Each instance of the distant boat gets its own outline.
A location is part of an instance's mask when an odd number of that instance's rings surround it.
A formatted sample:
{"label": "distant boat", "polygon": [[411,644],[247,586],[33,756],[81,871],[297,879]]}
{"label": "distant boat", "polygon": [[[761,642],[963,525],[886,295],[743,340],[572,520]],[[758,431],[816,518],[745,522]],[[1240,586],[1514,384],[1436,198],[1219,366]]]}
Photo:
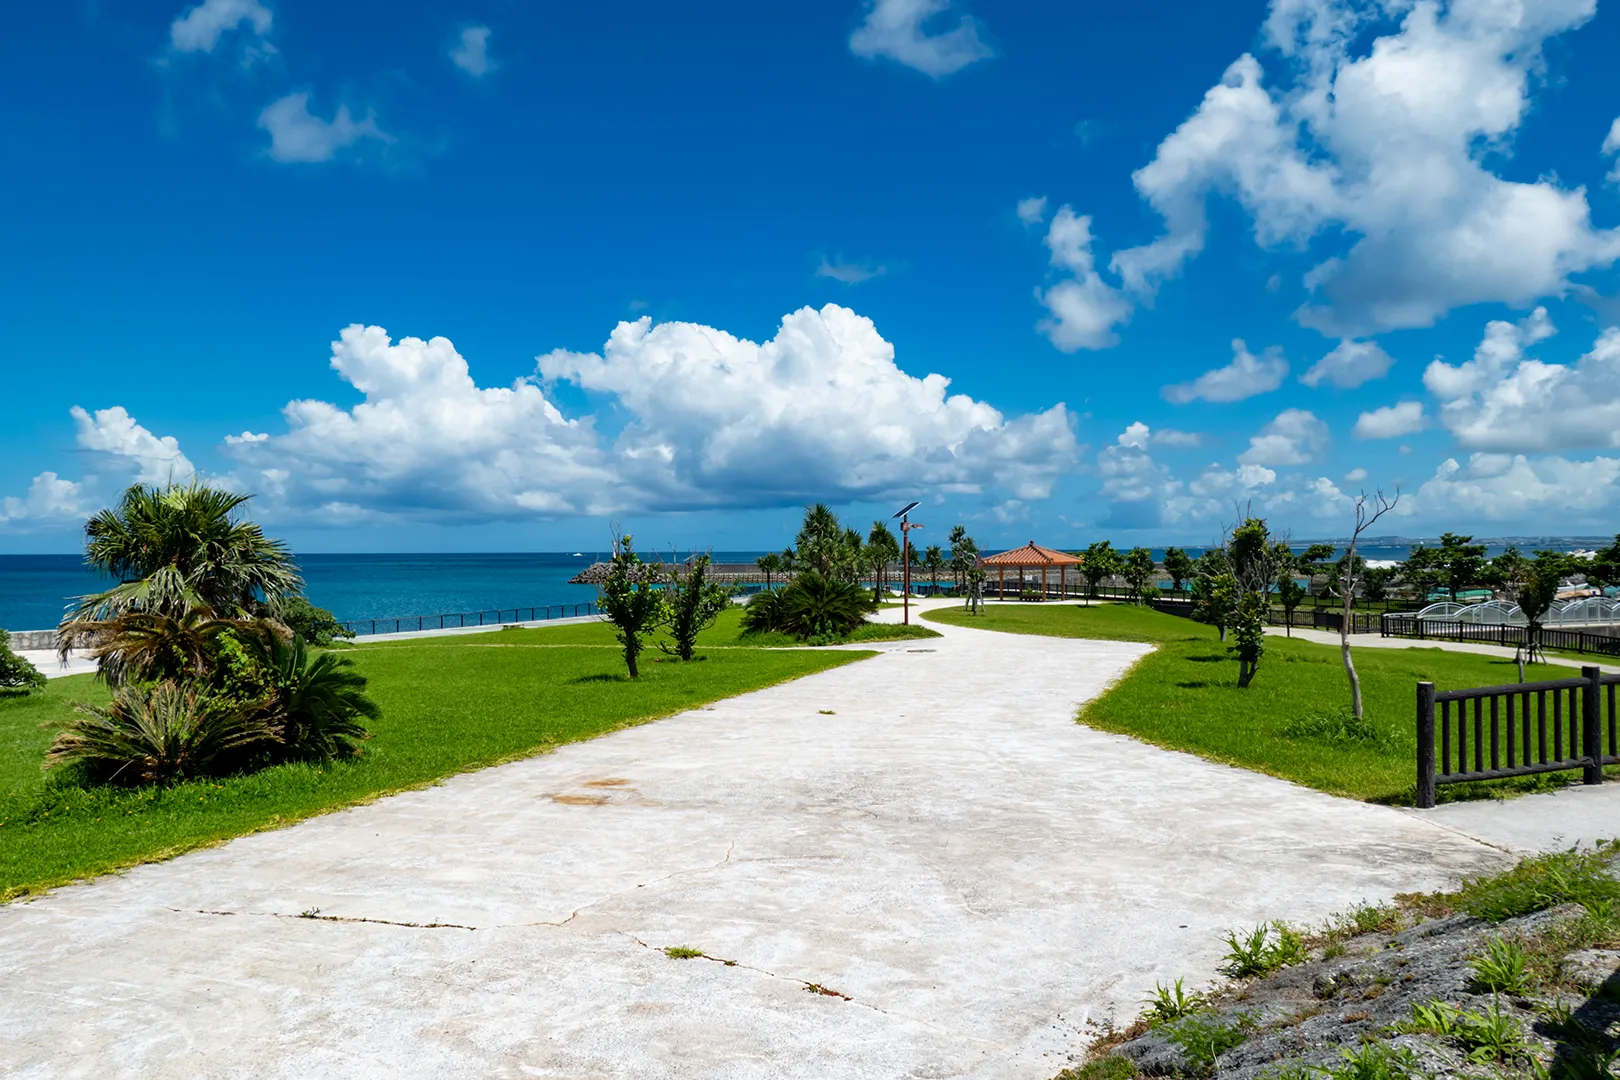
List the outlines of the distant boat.
{"label": "distant boat", "polygon": [[573,557],[583,557],[582,552],[571,553]]}

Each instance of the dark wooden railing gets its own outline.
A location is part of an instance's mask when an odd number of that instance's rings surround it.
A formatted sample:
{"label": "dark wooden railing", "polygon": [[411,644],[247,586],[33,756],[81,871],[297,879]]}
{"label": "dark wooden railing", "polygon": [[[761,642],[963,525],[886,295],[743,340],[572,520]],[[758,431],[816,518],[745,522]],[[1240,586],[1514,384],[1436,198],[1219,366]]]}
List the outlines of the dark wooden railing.
{"label": "dark wooden railing", "polygon": [[1431,682],[1417,683],[1417,806],[1434,807],[1438,785],[1580,769],[1586,784],[1602,784],[1604,765],[1620,764],[1620,714],[1616,707],[1620,675],[1604,675],[1598,667],[1583,667],[1578,678],[1439,692]]}
{"label": "dark wooden railing", "polygon": [[[342,622],[343,626],[358,636],[491,625],[498,626],[515,623],[543,621],[559,618],[589,616],[599,614],[595,602],[566,605],[535,606],[527,609],[519,608],[367,620],[347,620]],[[508,613],[512,615],[511,619],[505,618]]]}

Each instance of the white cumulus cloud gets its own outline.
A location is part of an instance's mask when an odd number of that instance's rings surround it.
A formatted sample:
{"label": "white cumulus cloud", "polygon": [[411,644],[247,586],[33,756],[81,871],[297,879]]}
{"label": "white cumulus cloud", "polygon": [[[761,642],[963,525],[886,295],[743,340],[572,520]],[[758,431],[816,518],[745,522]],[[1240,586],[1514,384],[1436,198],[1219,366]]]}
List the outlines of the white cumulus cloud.
{"label": "white cumulus cloud", "polygon": [[1191,116],[1161,143],[1152,161],[1133,175],[1137,192],[1164,220],[1163,235],[1145,245],[1117,251],[1110,264],[1133,303],[1146,300],[1206,245],[1208,199],[1218,194],[1234,197],[1251,217],[1256,242],[1267,248],[1296,248],[1311,240],[1326,245],[1328,255],[1305,276],[1314,297],[1295,314],[1302,323],[1335,337],[1352,338],[1391,329],[1428,326],[1452,308],[1483,302],[1522,304],[1566,290],[1572,274],[1611,264],[1620,256],[1620,230],[1594,228],[1584,190],[1564,187],[1548,173],[1534,180],[1507,180],[1498,172],[1543,76],[1543,47],[1550,39],[1581,27],[1595,13],[1595,0],[1548,0],[1536,4],[1482,0],[1368,3],[1363,0],[1273,0],[1265,35],[1279,75],[1271,87],[1259,58],[1246,54],[1234,61]]}
{"label": "white cumulus cloud", "polygon": [[[841,501],[929,489],[947,493],[1005,492],[1020,500],[1042,499],[1079,456],[1071,419],[1063,406],[1012,418],[964,395],[950,395],[943,376],[913,377],[896,366],[893,349],[866,318],[836,305],[790,313],[773,339],[759,344],[693,323],[623,322],[600,353],[551,352],[537,359],[538,379],[520,380],[509,388],[479,388],[454,345],[444,338],[392,340],[382,328],[350,326],[333,345],[333,368],[366,397],[351,409],[307,399],[286,406],[287,433],[231,436],[227,449],[243,465],[243,480],[276,504],[326,521],[391,515],[448,520],[539,517],[791,505],[813,499]],[[598,430],[594,417],[569,418],[547,397],[546,384],[562,380],[613,399],[625,421],[612,438]]]}
{"label": "white cumulus cloud", "polygon": [[1409,401],[1361,413],[1354,427],[1354,436],[1359,439],[1383,439],[1400,437],[1420,431],[1427,425],[1422,403]]}
{"label": "white cumulus cloud", "polygon": [[1620,327],[1603,330],[1590,350],[1573,364],[1548,363],[1525,356],[1525,350],[1552,335],[1554,328],[1541,308],[1518,324],[1498,320],[1489,323],[1472,359],[1456,366],[1436,359],[1424,372],[1424,384],[1440,401],[1440,420],[1464,449],[1511,452],[1620,448]]}
{"label": "white cumulus cloud", "polygon": [[269,155],[277,161],[311,163],[331,160],[337,153],[365,140],[393,143],[395,139],[379,127],[371,113],[356,121],[347,105],[340,105],[331,120],[325,120],[310,113],[308,92],[294,92],[274,101],[262,111],[257,125],[271,136]]}
{"label": "white cumulus cloud", "polygon": [[1050,314],[1036,326],[1056,347],[1065,352],[1112,347],[1119,340],[1113,328],[1128,319],[1132,310],[1129,300],[1102,279],[1096,270],[1092,252],[1091,217],[1075,215],[1070,207],[1065,205],[1058,210],[1049,227],[1046,242],[1051,252],[1051,266],[1072,275],[1043,291],[1037,289],[1036,296]]}
{"label": "white cumulus cloud", "polygon": [[952,5],[950,0],[871,0],[865,19],[849,38],[849,47],[854,55],[867,59],[887,58],[937,79],[950,75],[979,60],[994,56],[994,50],[980,38],[979,22],[964,13],[951,29],[944,29]]}
{"label": "white cumulus cloud", "polygon": [[1163,397],[1172,403],[1183,404],[1199,399],[1219,403],[1233,402],[1276,390],[1287,376],[1289,365],[1277,347],[1269,348],[1258,356],[1250,352],[1242,339],[1234,339],[1232,343],[1233,361],[1228,365],[1208,371],[1193,381],[1164,387],[1161,392]]}
{"label": "white cumulus cloud", "polygon": [[488,53],[488,46],[491,30],[487,25],[465,27],[460,33],[457,45],[449,51],[449,57],[456,66],[476,78],[480,78],[492,71],[495,66]]}
{"label": "white cumulus cloud", "polygon": [[86,511],[82,498],[82,487],[79,483],[61,479],[55,472],[45,471],[34,477],[26,494],[21,497],[6,497],[0,500],[0,524],[26,521],[33,523],[67,520],[84,516]]}
{"label": "white cumulus cloud", "polygon": [[1324,382],[1349,390],[1385,376],[1396,361],[1374,342],[1366,341],[1344,340],[1309,369],[1299,380],[1306,385],[1317,388]]}
{"label": "white cumulus cloud", "polygon": [[188,9],[170,24],[170,46],[177,52],[212,52],[225,34],[247,24],[249,32],[261,40],[269,33],[273,20],[272,11],[257,0],[207,0]]}
{"label": "white cumulus cloud", "polygon": [[140,424],[121,406],[89,412],[77,405],[70,410],[77,429],[77,444],[82,448],[129,461],[137,467],[136,482],[151,484],[165,484],[171,481],[184,481],[195,473],[195,467],[181,451],[177,439],[172,436],[157,436]]}
{"label": "white cumulus cloud", "polygon": [[1238,457],[1239,462],[1246,465],[1267,466],[1293,466],[1307,464],[1325,449],[1329,441],[1329,430],[1326,424],[1309,411],[1297,409],[1287,409],[1280,413],[1257,434],[1251,438],[1249,448]]}
{"label": "white cumulus cloud", "polygon": [[1465,465],[1452,458],[1446,459],[1410,502],[1405,499],[1399,513],[1443,521],[1494,520],[1525,523],[1554,512],[1570,527],[1589,524],[1607,531],[1613,528],[1612,508],[1620,501],[1620,458],[1599,456],[1588,461],[1574,461],[1554,454],[1537,458],[1484,452],[1472,454]]}

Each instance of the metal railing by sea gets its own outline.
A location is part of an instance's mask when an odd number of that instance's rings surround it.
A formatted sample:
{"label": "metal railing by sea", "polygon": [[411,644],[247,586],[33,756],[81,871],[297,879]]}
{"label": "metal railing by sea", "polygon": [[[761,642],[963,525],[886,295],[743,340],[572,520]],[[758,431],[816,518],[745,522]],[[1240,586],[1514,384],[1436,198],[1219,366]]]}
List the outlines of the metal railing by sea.
{"label": "metal railing by sea", "polygon": [[489,626],[493,627],[566,618],[595,616],[601,614],[594,601],[574,604],[532,606],[528,608],[499,609],[364,620],[342,620],[341,624],[357,636]]}

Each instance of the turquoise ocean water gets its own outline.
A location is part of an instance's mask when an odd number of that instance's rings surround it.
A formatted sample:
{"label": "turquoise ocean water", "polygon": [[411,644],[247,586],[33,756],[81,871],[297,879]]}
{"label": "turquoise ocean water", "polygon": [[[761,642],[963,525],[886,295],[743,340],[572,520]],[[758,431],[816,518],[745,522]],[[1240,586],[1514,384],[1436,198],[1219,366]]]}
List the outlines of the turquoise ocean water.
{"label": "turquoise ocean water", "polygon": [[[298,556],[311,600],[344,620],[392,619],[450,613],[584,603],[596,599],[595,587],[566,584],[568,579],[601,555],[588,551],[576,557],[573,553],[419,554],[306,554]],[[54,628],[72,597],[104,589],[108,583],[87,570],[77,555],[0,555],[0,627],[13,630]],[[1405,545],[1374,545],[1361,549],[1367,559],[1403,559],[1410,549]],[[1520,548],[1592,546],[1596,540],[1542,538],[1520,543]],[[761,552],[713,552],[716,562],[752,562]],[[668,552],[648,554],[649,558],[670,557]],[[1488,554],[1496,555],[1502,548],[1494,543]],[[1162,558],[1163,548],[1153,548],[1155,558]],[[1201,549],[1189,546],[1188,551],[1196,556]]]}

